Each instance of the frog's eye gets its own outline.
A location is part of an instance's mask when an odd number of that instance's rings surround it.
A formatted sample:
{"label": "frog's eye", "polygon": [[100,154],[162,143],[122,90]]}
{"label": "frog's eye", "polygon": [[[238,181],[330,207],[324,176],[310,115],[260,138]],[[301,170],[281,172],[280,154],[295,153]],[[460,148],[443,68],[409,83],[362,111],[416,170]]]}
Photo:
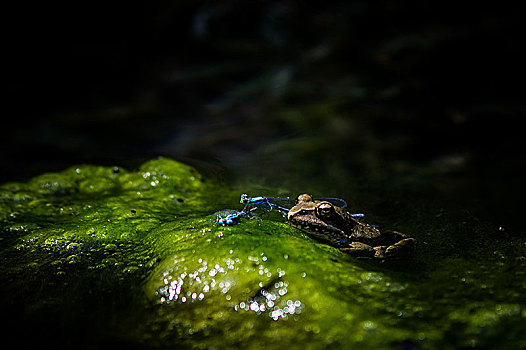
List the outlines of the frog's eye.
{"label": "frog's eye", "polygon": [[316,208],[316,215],[321,218],[327,218],[331,217],[334,211],[333,205],[331,203],[327,202],[321,202]]}

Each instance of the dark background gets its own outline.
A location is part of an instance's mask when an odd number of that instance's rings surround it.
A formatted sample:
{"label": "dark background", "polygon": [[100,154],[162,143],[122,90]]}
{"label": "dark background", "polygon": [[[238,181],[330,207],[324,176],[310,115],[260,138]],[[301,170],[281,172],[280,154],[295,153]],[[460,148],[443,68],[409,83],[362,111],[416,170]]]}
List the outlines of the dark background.
{"label": "dark background", "polygon": [[73,5],[9,5],[3,13],[3,122],[1,142],[0,181],[23,181],[45,171],[58,171],[73,164],[86,163],[135,167],[147,159],[162,155],[188,162],[204,172],[232,182],[256,178],[274,185],[293,180],[324,184],[334,192],[351,185],[351,178],[386,178],[394,175],[432,173],[435,187],[442,177],[460,179],[450,191],[484,199],[489,212],[505,213],[518,212],[523,199],[525,86],[523,19],[518,8],[501,3],[467,5],[456,2],[367,1],[310,3],[293,1],[221,2],[165,1],[146,5],[77,3]]}

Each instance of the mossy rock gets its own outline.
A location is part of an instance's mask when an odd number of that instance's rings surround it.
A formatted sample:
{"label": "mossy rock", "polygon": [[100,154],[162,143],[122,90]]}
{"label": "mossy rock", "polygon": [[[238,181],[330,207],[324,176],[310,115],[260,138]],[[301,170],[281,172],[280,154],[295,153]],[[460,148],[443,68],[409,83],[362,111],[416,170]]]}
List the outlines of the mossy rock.
{"label": "mossy rock", "polygon": [[[217,210],[238,206],[239,195],[203,177],[188,166],[162,157],[145,163],[137,172],[113,167],[75,166],[58,173],[44,174],[26,183],[10,183],[0,186],[0,305],[10,338],[22,337],[30,328],[36,340],[68,348],[80,342],[88,348],[122,345],[144,348],[376,348],[442,348],[500,345],[511,348],[523,345],[519,325],[526,318],[519,291],[525,280],[508,281],[508,293],[498,289],[506,270],[488,260],[474,268],[470,261],[449,256],[439,261],[438,268],[430,268],[429,261],[436,257],[416,256],[412,261],[384,262],[353,259],[334,248],[315,241],[277,217],[246,219],[231,227],[216,225]],[[525,263],[516,259],[517,272]],[[502,339],[511,334],[513,339],[503,343]],[[471,298],[478,291],[479,299]],[[490,296],[500,293],[497,299]]]}

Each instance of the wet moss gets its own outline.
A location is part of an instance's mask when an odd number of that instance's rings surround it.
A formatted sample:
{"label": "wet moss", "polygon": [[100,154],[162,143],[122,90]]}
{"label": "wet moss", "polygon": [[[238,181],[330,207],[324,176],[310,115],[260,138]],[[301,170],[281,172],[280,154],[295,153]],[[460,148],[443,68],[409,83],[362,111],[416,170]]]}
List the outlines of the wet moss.
{"label": "wet moss", "polygon": [[431,210],[403,223],[410,232],[415,232],[421,244],[416,256],[411,261],[381,262],[354,259],[333,248],[315,241],[287,224],[280,216],[249,219],[231,227],[218,226],[215,222],[217,210],[235,206],[238,194],[202,178],[192,167],[164,158],[148,161],[135,172],[113,167],[83,166],[72,167],[59,173],[43,174],[26,183],[10,183],[0,186],[0,305],[12,336],[24,334],[28,328],[48,342],[66,346],[83,339],[90,348],[108,342],[150,348],[172,347],[205,348],[295,348],[308,346],[312,348],[444,348],[487,347],[516,348],[524,345],[524,301],[520,293],[524,288],[525,246],[523,241],[483,243],[492,227],[480,222],[463,223],[449,220],[447,213]]}

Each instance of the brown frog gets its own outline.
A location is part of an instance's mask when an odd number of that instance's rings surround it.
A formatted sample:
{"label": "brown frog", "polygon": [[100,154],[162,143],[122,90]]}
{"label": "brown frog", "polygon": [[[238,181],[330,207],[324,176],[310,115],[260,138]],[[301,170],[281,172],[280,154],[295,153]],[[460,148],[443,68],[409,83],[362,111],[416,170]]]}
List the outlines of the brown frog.
{"label": "brown frog", "polygon": [[331,245],[338,247],[341,251],[358,256],[380,258],[378,259],[395,258],[411,253],[414,249],[416,243],[415,239],[408,237],[401,233],[394,231],[381,232],[376,228],[359,221],[343,209],[327,201],[314,200],[309,194],[303,194],[298,197],[296,205],[288,211],[288,220],[292,225],[305,231],[316,238],[326,242]]}

